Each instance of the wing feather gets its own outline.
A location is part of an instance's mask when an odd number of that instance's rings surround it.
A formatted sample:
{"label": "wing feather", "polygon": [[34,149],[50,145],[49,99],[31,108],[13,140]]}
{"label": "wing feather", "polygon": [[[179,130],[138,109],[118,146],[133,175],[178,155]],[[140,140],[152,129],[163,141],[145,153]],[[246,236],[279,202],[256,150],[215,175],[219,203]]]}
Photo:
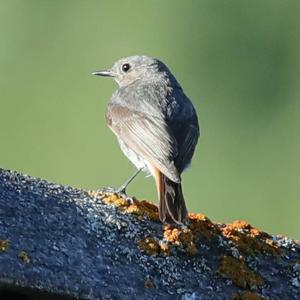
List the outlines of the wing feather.
{"label": "wing feather", "polygon": [[174,160],[177,155],[177,150],[178,150],[176,141],[168,129],[166,122],[161,118],[157,116],[149,116],[139,111],[136,111],[120,105],[112,104],[108,106],[107,117],[107,122],[115,134],[128,146],[139,155],[159,169],[163,174],[173,181],[179,183],[181,180],[177,169],[174,164]]}
{"label": "wing feather", "polygon": [[180,172],[181,172],[189,166],[197,144],[199,137],[200,132],[199,131],[199,127],[192,124],[190,124],[187,128],[186,133],[185,131],[184,139],[180,144],[180,150],[179,152],[181,155],[177,157],[178,166],[180,166]]}

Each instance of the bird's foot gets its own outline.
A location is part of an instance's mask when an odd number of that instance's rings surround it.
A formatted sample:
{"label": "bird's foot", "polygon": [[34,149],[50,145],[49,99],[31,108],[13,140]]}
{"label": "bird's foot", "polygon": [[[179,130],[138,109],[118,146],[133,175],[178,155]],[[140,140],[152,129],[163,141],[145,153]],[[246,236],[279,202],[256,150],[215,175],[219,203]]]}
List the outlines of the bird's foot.
{"label": "bird's foot", "polygon": [[106,187],[99,189],[96,191],[101,195],[100,197],[101,199],[105,198],[107,194],[113,194],[118,196],[119,197],[124,199],[130,203],[128,204],[132,204],[134,203],[134,199],[126,194],[126,190],[123,185],[120,188]]}

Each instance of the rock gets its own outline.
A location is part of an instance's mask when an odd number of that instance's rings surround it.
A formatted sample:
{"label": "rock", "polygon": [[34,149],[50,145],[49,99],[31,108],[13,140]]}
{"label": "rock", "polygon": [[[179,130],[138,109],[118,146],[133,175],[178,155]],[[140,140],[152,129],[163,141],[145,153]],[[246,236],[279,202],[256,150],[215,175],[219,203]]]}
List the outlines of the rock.
{"label": "rock", "polygon": [[214,223],[202,214],[190,214],[188,226],[162,225],[158,220],[156,206],[146,201],[129,201],[112,194],[105,194],[77,189],[52,183],[14,172],[0,169],[0,299],[7,299],[16,295],[21,299],[164,299],[274,299],[300,299],[299,274],[300,250],[299,243],[285,237],[273,236],[261,231],[244,221],[237,221],[228,225]]}

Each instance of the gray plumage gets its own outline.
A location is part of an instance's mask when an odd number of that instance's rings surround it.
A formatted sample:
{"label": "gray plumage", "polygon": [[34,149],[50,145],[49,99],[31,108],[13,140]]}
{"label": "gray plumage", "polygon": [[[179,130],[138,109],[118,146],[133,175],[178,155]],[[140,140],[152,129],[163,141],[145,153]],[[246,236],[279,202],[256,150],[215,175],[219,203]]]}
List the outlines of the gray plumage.
{"label": "gray plumage", "polygon": [[160,199],[160,217],[162,221],[184,222],[187,217],[187,213],[181,189],[181,174],[190,164],[199,136],[198,118],[193,105],[183,91],[181,87],[166,65],[157,59],[145,56],[132,56],[117,61],[110,70],[97,72],[93,74],[113,77],[119,85],[118,89],[114,92],[108,105],[106,115],[107,124],[117,136],[122,150],[127,157],[135,164],[137,168],[142,168],[155,177]]}

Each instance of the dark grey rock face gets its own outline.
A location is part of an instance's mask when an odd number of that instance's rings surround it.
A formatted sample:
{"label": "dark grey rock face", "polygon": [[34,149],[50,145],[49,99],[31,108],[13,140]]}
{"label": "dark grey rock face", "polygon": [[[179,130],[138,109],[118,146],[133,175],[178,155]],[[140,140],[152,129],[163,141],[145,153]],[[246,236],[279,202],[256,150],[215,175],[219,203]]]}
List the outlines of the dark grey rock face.
{"label": "dark grey rock face", "polygon": [[246,289],[271,299],[300,299],[300,244],[286,238],[272,237],[274,242],[280,249],[280,253],[276,255],[265,253],[245,256],[245,263],[249,269],[263,278],[264,283],[258,286],[247,283],[243,288],[224,273],[220,275],[220,259],[226,255],[237,259],[240,255],[239,250],[230,240],[217,235],[209,240],[200,234],[196,242],[197,250],[195,255],[189,255],[180,247],[173,247],[168,255],[148,255],[139,248],[139,242],[149,236],[154,237],[158,242],[163,240],[162,226],[159,222],[138,218],[132,214],[122,212],[116,207],[103,203],[99,198],[91,196],[85,191],[50,183],[13,172],[0,169],[0,297],[4,287],[10,291],[19,289],[20,293],[28,294],[34,300],[39,290],[46,295],[43,299],[61,299],[65,296],[83,299],[178,299],[186,300],[203,299],[229,299]]}

